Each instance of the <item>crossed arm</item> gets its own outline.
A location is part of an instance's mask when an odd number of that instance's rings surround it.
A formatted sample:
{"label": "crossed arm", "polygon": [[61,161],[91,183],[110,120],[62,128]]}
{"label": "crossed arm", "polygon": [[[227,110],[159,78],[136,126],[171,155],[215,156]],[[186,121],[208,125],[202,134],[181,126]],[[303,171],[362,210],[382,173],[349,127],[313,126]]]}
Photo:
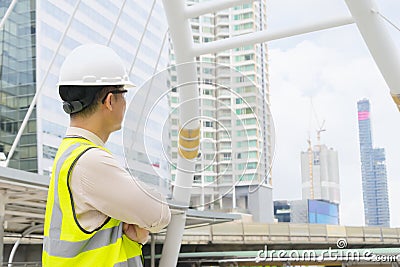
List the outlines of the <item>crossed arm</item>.
{"label": "crossed arm", "polygon": [[145,243],[148,237],[149,232],[155,233],[167,226],[171,217],[168,205],[164,197],[156,190],[140,182],[134,178],[123,168],[119,164],[111,154],[99,149],[89,149],[77,162],[72,173],[71,180],[71,186],[78,222],[84,229],[89,230],[95,229],[99,226],[109,217],[115,218],[124,222],[123,231],[131,239],[140,243]]}

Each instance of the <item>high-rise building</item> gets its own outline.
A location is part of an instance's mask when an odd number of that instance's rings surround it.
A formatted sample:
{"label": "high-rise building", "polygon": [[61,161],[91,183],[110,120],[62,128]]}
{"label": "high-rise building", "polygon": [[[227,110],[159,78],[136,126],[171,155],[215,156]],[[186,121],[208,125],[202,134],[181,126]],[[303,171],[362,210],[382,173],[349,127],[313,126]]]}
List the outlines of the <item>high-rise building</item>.
{"label": "high-rise building", "polygon": [[[36,91],[41,90],[40,96],[15,153],[10,163],[10,167],[49,175],[56,151],[69,123],[69,117],[63,111],[56,84],[60,67],[64,59],[75,47],[85,43],[95,43],[109,45],[120,55],[128,69],[131,80],[138,85],[158,71],[165,68],[168,64],[167,25],[161,2],[143,1],[136,0],[126,1],[103,0],[99,1],[82,0],[66,1],[44,0],[18,0],[0,33],[0,111],[0,151],[8,153],[23,119]],[[141,158],[155,168],[166,168],[163,173],[169,176],[169,171],[161,161],[163,160],[157,151],[149,150],[138,153],[136,173],[139,177],[147,175],[142,172]],[[110,136],[107,146],[123,163],[122,131],[117,131]],[[4,15],[12,0],[0,1],[0,18]],[[163,113],[167,113],[169,108],[167,100],[159,106],[165,106]],[[147,141],[157,143],[161,141],[149,137]],[[134,94],[130,91],[127,102]]]}
{"label": "high-rise building", "polygon": [[[201,143],[199,160],[196,164],[196,172],[194,176],[194,186],[192,193],[191,206],[201,209],[237,210],[253,214],[253,218],[258,221],[273,221],[273,210],[271,180],[269,170],[273,155],[273,130],[271,114],[269,107],[269,88],[267,70],[267,52],[265,43],[241,47],[213,54],[202,55],[197,58],[200,99]],[[266,1],[262,0],[237,6],[233,8],[202,16],[191,20],[191,26],[195,43],[205,43],[266,29]],[[173,88],[169,98],[173,110],[171,116],[172,138],[172,161],[176,162],[178,156],[177,139],[179,128],[178,114],[179,104],[179,89]],[[171,76],[172,84],[176,86],[176,72],[172,71]],[[172,180],[176,174],[176,169],[172,169]],[[188,5],[198,1],[187,0]],[[175,56],[171,54],[172,64]]]}
{"label": "high-rise building", "polygon": [[387,177],[385,159],[385,152],[383,148],[373,148],[370,113],[370,102],[366,98],[357,102],[358,110],[358,115],[359,137],[361,162],[362,180],[363,196],[364,208],[365,224],[369,226],[390,226],[390,217],[388,195]]}
{"label": "high-rise building", "polygon": [[[12,12],[5,23],[3,29],[0,30],[0,136],[0,152],[4,152],[7,155],[24,117],[36,91],[37,72],[36,57],[37,59],[36,20],[36,10],[35,1],[17,1]],[[20,141],[15,154],[13,158],[10,162],[10,167],[28,170],[35,172],[38,170],[37,147],[37,108],[35,108]],[[12,0],[0,1],[0,17],[3,18]]]}
{"label": "high-rise building", "polygon": [[330,148],[323,144],[321,145],[318,144],[312,149],[310,144],[308,151],[301,152],[301,163],[302,185],[302,200],[312,199],[323,200],[338,204],[340,203],[340,186],[339,179],[338,152]]}

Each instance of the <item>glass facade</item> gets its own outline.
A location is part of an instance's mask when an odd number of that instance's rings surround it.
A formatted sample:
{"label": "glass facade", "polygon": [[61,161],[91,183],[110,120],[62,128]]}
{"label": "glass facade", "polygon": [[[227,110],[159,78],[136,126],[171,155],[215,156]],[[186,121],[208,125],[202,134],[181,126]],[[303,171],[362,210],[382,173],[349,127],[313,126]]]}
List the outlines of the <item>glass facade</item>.
{"label": "glass facade", "polygon": [[[56,86],[60,67],[66,56],[77,46],[87,43],[97,43],[111,46],[122,58],[129,72],[131,80],[138,86],[154,74],[167,66],[168,54],[168,47],[165,43],[167,28],[166,20],[161,2],[140,1],[104,0],[99,1],[81,0],[62,1],[46,0],[18,0],[0,35],[1,54],[0,121],[0,151],[8,152],[36,90],[41,91],[34,111],[14,156],[9,166],[50,175],[54,155],[69,123],[69,116],[64,113]],[[117,131],[110,136],[107,146],[124,165],[125,163],[122,140],[122,131]],[[166,165],[155,147],[160,147],[160,140],[148,138],[148,142],[153,149],[142,153],[149,153],[153,163],[164,168],[163,175],[169,176]],[[0,16],[4,15],[12,0],[0,1]],[[135,93],[135,89],[129,91],[127,101],[128,105]],[[168,102],[160,104],[163,114],[168,108]],[[149,123],[158,124],[157,120]],[[147,29],[144,28],[148,20]]]}
{"label": "glass facade", "polygon": [[390,226],[390,218],[388,198],[387,177],[385,159],[385,152],[383,148],[373,148],[370,113],[370,105],[369,100],[365,99],[357,102],[358,110],[358,116],[359,136],[361,161],[362,181],[365,222],[367,226]]}
{"label": "glass facade", "polygon": [[338,204],[325,201],[317,200],[308,200],[308,223],[317,224],[332,224],[336,225],[339,224],[339,217]]}
{"label": "glass facade", "polygon": [[[36,30],[36,1],[30,0],[21,0],[16,3],[11,13],[0,32],[0,123],[0,151],[8,155],[14,140],[20,127],[35,93],[36,87],[36,40],[35,36]],[[36,132],[37,128],[36,119],[36,108],[35,108],[21,137],[20,141],[10,162],[9,167],[21,169],[33,172],[37,172],[38,168],[37,155],[37,139]],[[10,5],[11,0],[0,1],[0,17],[2,18]]]}
{"label": "glass facade", "polygon": [[310,199],[306,200],[295,200],[289,201],[290,209],[290,223],[299,223],[322,224],[326,224],[339,225],[339,204],[324,200],[312,200]]}

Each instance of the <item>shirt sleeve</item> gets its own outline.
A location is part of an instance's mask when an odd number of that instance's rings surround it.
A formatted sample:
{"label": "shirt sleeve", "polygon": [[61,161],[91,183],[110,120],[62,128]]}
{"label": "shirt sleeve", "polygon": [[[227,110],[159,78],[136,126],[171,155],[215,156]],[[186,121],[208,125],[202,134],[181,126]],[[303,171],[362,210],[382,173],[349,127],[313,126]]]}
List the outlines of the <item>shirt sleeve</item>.
{"label": "shirt sleeve", "polygon": [[135,224],[148,230],[153,233],[158,232],[169,224],[171,216],[170,211],[166,200],[161,193],[139,181],[133,177],[123,168],[120,165],[112,155],[100,149],[89,149],[76,163],[73,173],[76,170],[81,173],[80,178],[82,192],[85,197],[85,201],[95,209],[108,216],[130,224]]}

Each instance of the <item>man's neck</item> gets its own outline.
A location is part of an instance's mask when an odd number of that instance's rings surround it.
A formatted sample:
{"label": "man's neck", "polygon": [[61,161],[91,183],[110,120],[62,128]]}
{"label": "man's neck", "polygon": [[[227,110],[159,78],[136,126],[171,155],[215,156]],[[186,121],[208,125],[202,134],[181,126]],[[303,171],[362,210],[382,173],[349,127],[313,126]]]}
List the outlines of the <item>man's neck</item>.
{"label": "man's neck", "polygon": [[97,124],[95,123],[89,123],[90,120],[86,119],[83,120],[74,118],[76,119],[71,119],[70,126],[73,127],[81,128],[91,132],[98,136],[105,144],[108,139],[110,134],[110,133],[105,131],[101,126],[97,126]]}

